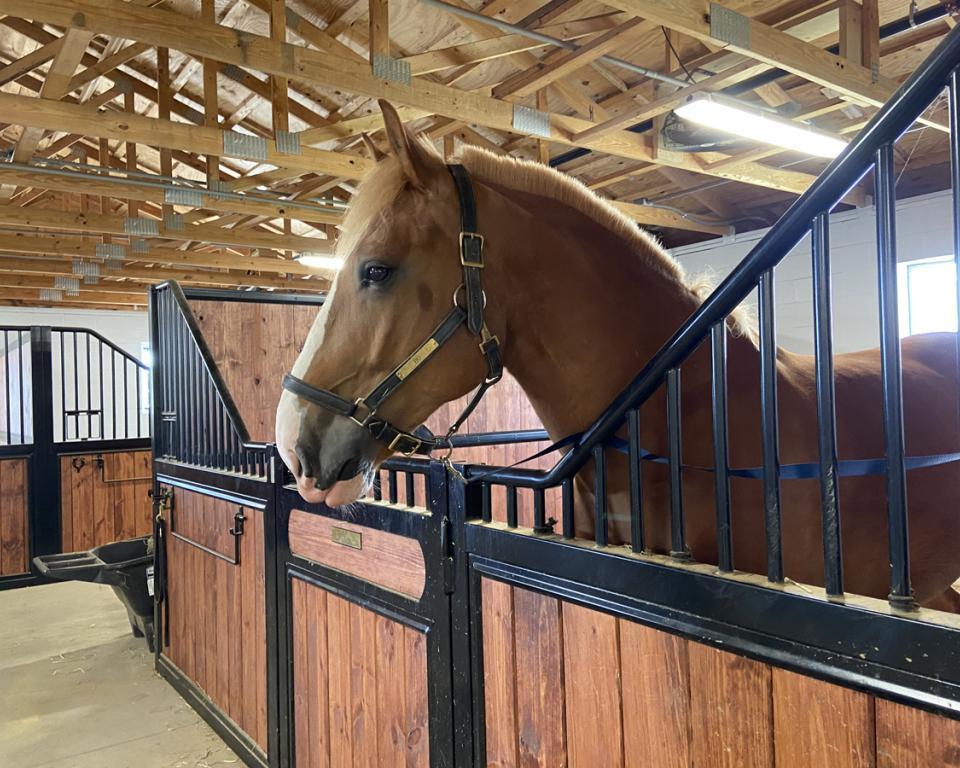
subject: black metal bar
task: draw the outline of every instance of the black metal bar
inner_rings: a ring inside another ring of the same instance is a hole
[[[492,520],[491,487],[489,483],[481,483],[481,518],[483,522],[490,523]]]
[[[596,545],[602,547],[607,546],[609,540],[608,519],[607,476],[604,446],[599,445],[594,448],[593,454],[594,470],[594,503],[595,541]]]
[[[829,236],[829,216],[825,211],[814,219],[812,231],[812,267],[814,302],[815,358],[818,418],[820,478],[825,590],[828,595],[837,596],[843,594],[843,577],[841,535],[839,512],[839,481],[837,451],[833,355],[832,295]]]
[[[141,372],[136,367],[134,370],[135,382],[136,411],[137,417],[136,416],[137,437],[142,436],[142,422],[141,385]]]
[[[671,556],[678,559],[686,560],[691,557],[686,542],[683,504],[682,471],[681,397],[680,384],[680,369],[672,368],[666,374],[668,449],[670,496],[671,540]]]
[[[395,505],[398,501],[398,474],[396,470],[388,470],[388,484],[389,502]]]
[[[415,493],[415,482],[416,474],[409,472],[404,473],[405,487],[405,502],[408,507],[412,507],[416,506]]]
[[[451,445],[456,448],[477,447],[484,446],[536,442],[549,440],[549,434],[544,430],[518,430],[514,431],[472,433],[453,435],[450,440]]]
[[[90,338],[89,334],[84,334],[85,341],[86,363],[86,378],[87,428],[87,439],[92,438],[92,396]]]
[[[104,383],[103,354],[103,341],[97,338],[98,344],[98,374],[99,396],[99,438],[104,440],[107,436],[105,432],[104,403]]]
[[[573,539],[575,536],[575,521],[574,488],[572,479],[567,479],[562,482],[561,491],[562,536],[566,539]]]
[[[110,357],[111,363],[111,436],[116,438],[117,434],[117,425],[116,410],[117,398],[116,375],[116,354],[112,353]],[[172,370],[172,364],[170,367]]]
[[[77,336],[77,331],[73,331],[73,360],[74,382],[73,400],[74,406],[73,410],[79,411],[79,382],[78,361],[79,363]],[[74,417],[75,435],[76,439],[80,439],[80,422],[79,415]],[[64,440],[68,439],[65,434]]]
[[[759,289],[760,366],[761,372],[760,398],[761,402],[762,476],[764,504],[767,565],[767,577],[772,582],[783,582],[783,572],[780,490],[780,473],[777,386],[777,357],[775,319],[774,275],[772,269],[761,274]]]
[[[734,566],[730,500],[729,457],[728,452],[727,364],[727,328],[725,320],[714,325],[711,330],[711,374],[712,396],[713,440],[715,483],[715,496],[717,531],[718,566],[721,572],[733,572]]]
[[[552,533],[554,521],[547,521],[545,510],[545,493],[544,489],[533,489],[534,512],[533,531],[538,534],[543,534]]]
[[[381,501],[382,499],[381,472],[377,471],[374,476],[373,483],[373,497],[375,501]]]
[[[19,370],[19,411],[20,431],[21,437],[20,444],[27,443],[27,433],[25,423],[25,405],[24,401],[25,379],[25,373],[23,363],[24,331],[18,329],[18,356],[19,362],[18,366]]]
[[[518,528],[518,514],[517,510],[518,504],[518,489],[514,486],[510,486],[506,488],[506,514],[507,526],[511,528]]]
[[[629,480],[631,535],[631,550],[636,553],[642,552],[645,548],[645,535],[643,514],[641,444],[640,439],[640,416],[639,409],[634,408],[627,412]]]
[[[62,428],[61,439],[65,441],[67,439],[66,394],[66,384],[65,380],[66,376],[65,357],[65,338],[63,332],[58,332],[59,340],[60,362],[59,374],[61,386],[61,416]],[[51,332],[51,340],[53,336],[53,332]]]
[[[124,434],[125,438],[129,438],[129,397],[128,374],[128,366],[125,361],[123,368],[124,403]]]
[[[912,590],[910,583],[906,477],[905,473],[901,360],[898,317],[895,211],[896,202],[893,145],[887,142],[876,153],[875,186],[877,221],[878,274],[880,304],[881,373],[882,377],[888,513],[888,528],[891,570],[890,603],[904,607],[913,606]]]
[[[6,437],[6,444],[12,444],[12,438],[10,395],[11,389],[10,384],[9,361],[9,347],[8,332],[5,328],[4,333],[4,377],[6,421],[5,427]]]
[[[28,465],[29,478],[28,489],[30,556],[61,552],[60,465],[54,432],[53,385],[53,358],[51,344],[51,328],[44,326],[36,326],[31,329],[31,373],[33,389],[32,416],[34,441],[33,454]]]
[[[954,29],[846,148],[819,176],[730,274],[650,360],[594,423],[584,433],[583,437],[551,470],[532,474],[506,468],[491,476],[499,483],[522,478],[525,485],[551,487],[580,470],[591,457],[594,445],[608,440],[622,425],[627,411],[646,400],[661,384],[667,372],[681,364],[709,334],[712,326],[722,320],[754,290],[762,273],[779,263],[807,233],[814,215],[833,207],[872,167],[876,147],[881,143],[893,140],[907,130],[941,89],[960,57],[960,31]]]

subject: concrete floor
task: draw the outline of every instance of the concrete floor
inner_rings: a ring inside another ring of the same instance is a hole
[[[8,768],[242,768],[241,761],[164,680],[157,675],[143,639],[133,639],[125,611],[109,587],[75,582],[0,592],[0,767]]]

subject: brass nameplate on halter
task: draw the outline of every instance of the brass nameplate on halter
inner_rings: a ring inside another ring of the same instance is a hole
[[[416,370],[439,346],[436,340],[431,338],[426,342],[404,363],[399,368],[396,374],[399,379],[403,380]]]
[[[333,542],[342,545],[358,550],[362,550],[362,534],[359,532],[337,527],[332,527],[331,532],[331,537]]]

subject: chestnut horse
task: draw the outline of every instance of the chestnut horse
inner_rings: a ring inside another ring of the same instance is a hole
[[[699,293],[656,241],[578,182],[547,167],[466,147],[461,160],[474,186],[479,230],[486,239],[482,275],[486,323],[500,341],[503,363],[523,388],[553,440],[587,428],[700,303]],[[345,261],[292,373],[305,383],[332,391],[351,402],[368,392],[425,340],[451,309],[451,298],[463,278],[459,256],[460,210],[452,176],[438,154],[408,133],[390,104],[381,104],[392,154],[382,157],[351,203],[337,248]],[[277,445],[305,501],[348,504],[368,492],[374,470],[391,452],[352,420],[285,391],[277,412]],[[957,607],[951,585],[960,575],[960,517],[952,506],[960,496],[960,471],[954,463],[909,472],[908,489],[913,586],[920,604],[949,609]],[[939,454],[959,450],[955,334],[931,334],[903,340],[903,386],[907,455]],[[847,592],[884,598],[889,588],[885,483],[881,475],[841,479],[840,505]],[[397,389],[378,413],[402,429],[412,430],[443,404],[466,395],[488,372],[475,337],[462,327]],[[878,349],[835,357],[839,457],[845,460],[884,456]],[[784,464],[817,461],[818,444],[813,358],[779,350],[777,355],[781,458]],[[752,334],[732,333],[728,349],[730,466],[760,466],[759,354]],[[823,584],[820,498],[817,480],[784,480],[782,486],[784,570],[789,578],[807,584]],[[682,368],[684,463],[713,464],[709,356],[704,349],[694,354]],[[735,478],[731,495],[735,564],[739,570],[765,573],[763,504],[759,480]],[[695,560],[716,563],[714,479],[710,472],[687,471],[683,483],[688,544]],[[669,551],[669,486],[665,467],[646,464],[643,471],[647,545],[656,552]],[[629,540],[628,472],[625,456],[609,451],[610,542]],[[641,442],[646,450],[666,454],[665,404],[662,392],[643,406]],[[577,477],[577,535],[592,536],[592,476],[589,467]]]

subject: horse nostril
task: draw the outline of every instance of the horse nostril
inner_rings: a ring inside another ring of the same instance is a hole
[[[295,454],[299,463],[299,477],[315,477],[316,475],[312,470],[311,463],[301,445],[298,444],[295,449]]]

